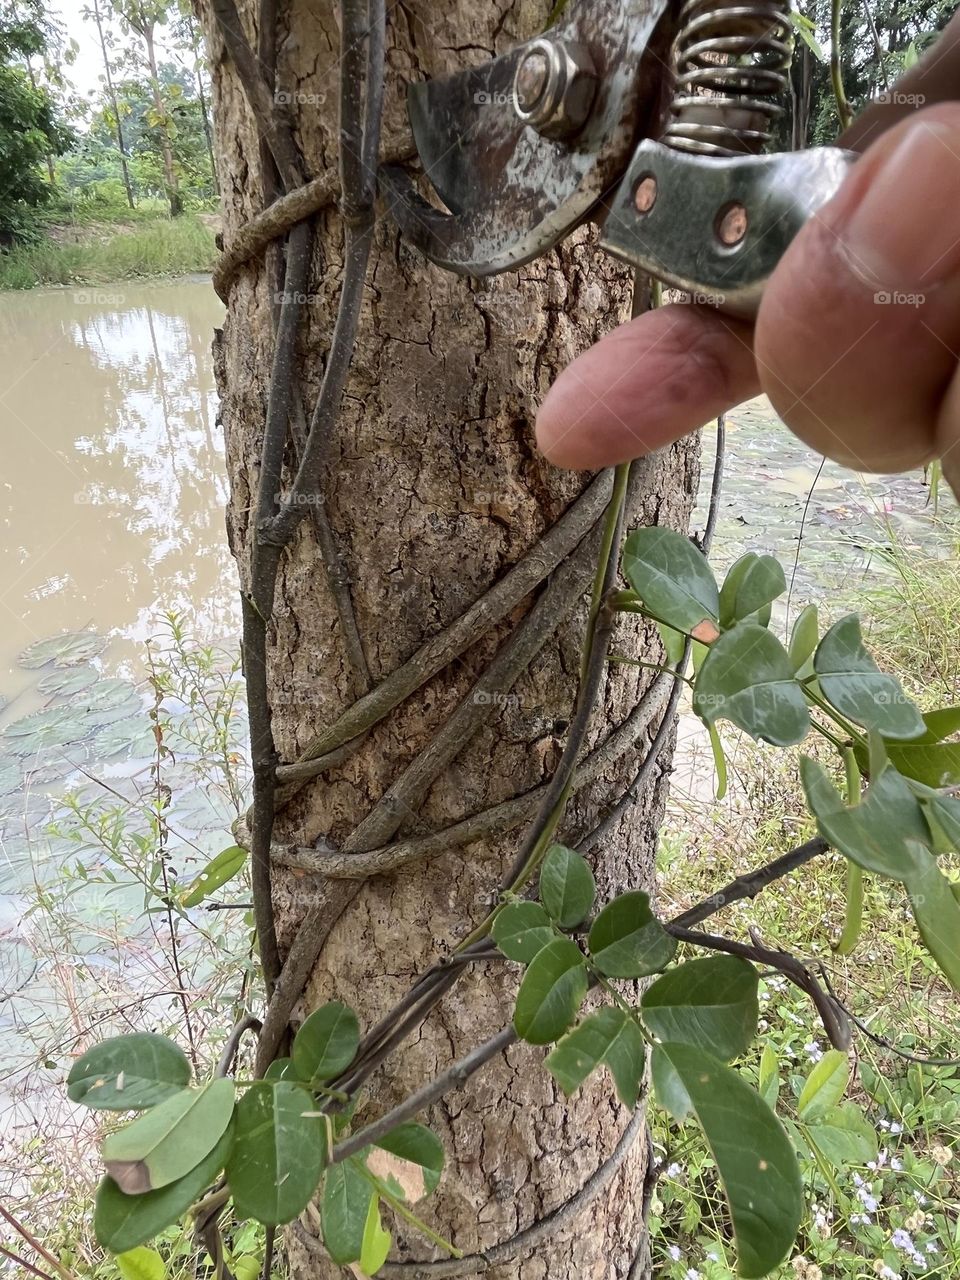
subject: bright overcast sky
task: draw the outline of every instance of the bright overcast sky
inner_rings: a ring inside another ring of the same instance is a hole
[[[99,91],[101,84],[100,79],[103,69],[99,40],[95,23],[82,17],[82,11],[90,6],[90,0],[53,0],[46,7],[52,17],[62,19],[69,37],[79,46],[75,62],[64,70],[67,77],[81,95],[88,98],[91,91]],[[161,32],[158,41],[158,53],[161,60],[169,56]],[[106,0],[101,6],[101,11],[109,8]]]

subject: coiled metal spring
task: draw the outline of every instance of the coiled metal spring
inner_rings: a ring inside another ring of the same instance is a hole
[[[671,116],[663,141],[678,149],[708,155],[728,155],[761,152],[772,138],[772,125],[783,110],[775,100],[785,92],[792,51],[792,31],[787,0],[733,0],[687,0],[681,9],[680,26],[672,50],[675,77]]]

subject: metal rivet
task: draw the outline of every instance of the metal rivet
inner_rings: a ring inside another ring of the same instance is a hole
[[[656,178],[651,174],[646,174],[637,185],[634,194],[634,203],[638,213],[644,214],[650,211],[656,202],[658,191]]]
[[[719,215],[716,226],[716,234],[721,243],[728,247],[733,247],[743,239],[747,231],[748,225],[748,217],[746,209],[742,204],[735,202],[722,209]]]

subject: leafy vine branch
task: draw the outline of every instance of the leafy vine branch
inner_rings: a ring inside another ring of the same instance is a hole
[[[855,615],[821,633],[816,607],[802,611],[785,647],[770,628],[774,602],[787,589],[783,569],[771,556],[744,555],[718,584],[706,560],[717,516],[723,453],[721,420],[707,527],[700,545],[665,527],[623,529],[649,460],[598,476],[527,555],[467,611],[376,686],[371,681],[336,540],[322,503],[330,445],[353,353],[373,232],[384,74],[385,21],[382,0],[341,0],[339,204],[344,234],[344,271],[337,313],[317,400],[305,411],[294,357],[313,251],[312,215],[337,195],[333,177],[310,178],[273,86],[275,16],[269,0],[261,0],[258,52],[252,50],[232,0],[212,0],[212,11],[258,127],[268,179],[266,208],[236,235],[217,272],[221,294],[243,261],[264,251],[279,294],[243,621],[254,800],[237,836],[250,852],[255,923],[266,996],[262,1017],[248,1012],[230,1032],[213,1077],[200,1086],[179,1047],[162,1037],[140,1034],[108,1040],[77,1059],[67,1081],[70,1098],[104,1110],[142,1113],[106,1137],[94,1225],[103,1245],[119,1253],[140,1245],[196,1205],[196,1225],[222,1279],[231,1280],[218,1224],[225,1207],[268,1226],[264,1276],[269,1276],[275,1227],[289,1222],[304,1246],[369,1275],[469,1276],[521,1255],[572,1220],[608,1184],[643,1129],[642,1101],[649,1090],[679,1124],[693,1116],[707,1136],[727,1196],[742,1276],[765,1276],[790,1250],[802,1217],[797,1152],[770,1106],[732,1066],[757,1033],[760,968],[781,973],[810,996],[841,1059],[851,1040],[846,1010],[808,964],[751,932],[748,943],[696,927],[834,848],[855,868],[842,944],[851,951],[859,934],[858,876],[863,871],[903,884],[926,947],[951,983],[960,987],[960,907],[937,856],[960,845],[960,801],[948,789],[960,780],[948,737],[960,729],[957,707],[921,715],[894,678],[879,671],[863,644]],[[840,754],[846,797],[816,758],[802,761],[802,779],[818,834],[785,856],[733,882],[668,922],[657,917],[645,892],[631,889],[600,906],[586,853],[602,843],[657,767],[685,685],[709,734],[721,780],[726,770],[716,721],[725,719],[757,739],[788,748],[814,732]],[[417,1216],[415,1206],[439,1181],[445,1159],[440,1141],[414,1118],[519,1041],[549,1049],[544,1065],[568,1097],[600,1066],[608,1068],[621,1103],[634,1113],[613,1152],[572,1196],[549,1214],[485,1252],[464,1257]],[[525,825],[518,849],[486,914],[363,1035],[354,1011],[336,1000],[314,1011],[292,1034],[292,1016],[330,930],[364,880]],[[437,831],[395,838],[433,784],[480,726],[589,592],[577,698],[560,763],[545,784]],[[338,849],[280,845],[273,834],[277,811],[297,790],[356,751],[374,726],[537,591],[538,595],[444,727],[405,768]],[[279,761],[271,725],[268,636],[282,555],[309,511],[352,669],[356,700],[293,761]],[[512,1022],[367,1125],[351,1128],[364,1085],[470,968],[508,962],[523,969]],[[665,657],[636,707],[584,755],[611,658],[611,640],[620,613],[639,614],[660,633]],[[646,747],[635,776],[598,822],[565,845],[555,841],[570,800],[643,739]],[[277,944],[272,901],[273,865],[308,869],[327,880],[324,902],[308,910],[284,959]],[[390,1263],[384,1209],[450,1257],[429,1263]],[[251,1032],[258,1038],[252,1081],[236,1078],[241,1042]],[[297,465],[284,497],[284,458],[290,442]],[[409,155],[408,139],[384,147],[388,159]],[[211,891],[233,874],[227,866],[206,879]]]

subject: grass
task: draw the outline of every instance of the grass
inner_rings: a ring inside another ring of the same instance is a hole
[[[809,1212],[792,1258],[774,1273],[772,1280],[909,1280],[960,1275],[960,1235],[955,1154],[960,1148],[960,1067],[921,1065],[895,1051],[953,1061],[960,1045],[960,1016],[956,996],[939,976],[920,942],[901,886],[866,876],[863,933],[854,954],[842,959],[831,950],[844,916],[845,862],[832,854],[764,891],[757,899],[727,908],[716,917],[716,932],[743,938],[752,925],[769,945],[781,945],[809,961],[822,962],[842,1000],[888,1047],[855,1030],[855,1053],[847,1095],[876,1135],[875,1158],[834,1171],[812,1157],[801,1161]],[[717,884],[766,863],[813,834],[797,775],[797,755],[763,748],[730,733],[725,739],[734,786],[721,804],[674,794],[660,851],[661,901],[665,914],[673,914],[715,890]],[[924,708],[960,702],[960,656],[956,627],[960,598],[956,525],[943,524],[942,543],[951,559],[908,547],[893,530],[857,600],[833,605],[825,625],[853,607],[862,613],[871,648],[882,668],[896,672]],[[653,1138],[662,1167],[651,1218],[655,1271],[664,1280],[732,1280],[735,1275],[728,1220],[712,1157],[693,1126],[675,1126],[660,1109],[651,1110]],[[808,999],[777,977],[762,983],[760,1036],[742,1066],[759,1081],[762,1055],[776,1063],[780,1080],[778,1112],[789,1127],[798,1121],[797,1098],[804,1080],[828,1046]],[[705,742],[702,764],[711,758]]]
[[[18,248],[0,255],[0,289],[21,290],[46,285],[101,284],[137,277],[164,276],[211,271],[217,256],[214,232],[194,215],[188,214],[174,220],[158,218],[135,228],[102,238],[85,239],[78,243],[61,243],[48,239],[35,246]]]

